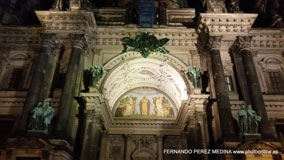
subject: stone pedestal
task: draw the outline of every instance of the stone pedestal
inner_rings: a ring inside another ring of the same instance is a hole
[[[261,134],[256,133],[256,134],[249,133],[245,133],[243,136],[244,140],[246,141],[259,140],[261,139]]]

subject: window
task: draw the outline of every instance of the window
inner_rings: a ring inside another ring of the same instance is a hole
[[[280,93],[284,93],[284,87],[283,82],[284,84],[283,79],[281,73],[276,71],[272,71],[268,72],[268,73],[271,84],[271,93],[279,94]]]
[[[21,87],[21,81],[23,74],[23,70],[24,72],[23,68],[14,68],[12,72],[11,76],[8,83],[9,83],[8,85],[8,89],[20,89]]]
[[[225,76],[225,83],[229,92],[233,92],[234,90],[233,81],[232,80],[232,76]]]

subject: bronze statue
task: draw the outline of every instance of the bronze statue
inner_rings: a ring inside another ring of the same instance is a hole
[[[193,82],[194,88],[200,87],[199,86],[199,84],[201,76],[203,73],[201,69],[196,67],[195,65],[193,69],[190,68],[190,66],[188,66],[188,72],[187,72],[189,77]]]
[[[261,120],[261,117],[257,115],[255,111],[253,110],[251,105],[248,105],[247,111],[248,123],[248,133],[258,133],[258,124]]]
[[[90,71],[91,84],[92,86],[96,86],[99,80],[102,78],[103,74],[103,66],[101,65],[96,66],[96,65],[94,66],[90,66],[89,73]]]
[[[240,133],[240,135],[243,135],[247,133],[250,134],[257,134],[258,132],[258,124],[261,120],[261,117],[257,115],[255,111],[253,110],[251,105],[248,105],[246,110],[244,106],[242,106],[238,112],[238,121]]]
[[[247,113],[245,109],[245,106],[243,105],[238,112],[238,122],[240,135],[242,135],[247,132],[247,126],[248,128],[247,123]]]
[[[48,132],[48,127],[51,122],[52,117],[53,119],[54,110],[49,104],[49,102],[42,104],[42,102],[39,102],[34,108],[31,112],[32,114],[30,121],[28,126],[29,130],[38,132],[42,132],[47,134]]]

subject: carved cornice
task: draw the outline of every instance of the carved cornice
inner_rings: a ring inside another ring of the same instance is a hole
[[[35,11],[37,16],[45,31],[45,32],[49,32],[70,33],[80,33],[84,32],[85,33],[91,33],[95,31],[96,29],[96,24],[94,16],[92,12],[82,11]]]
[[[83,34],[69,34],[70,38],[71,38],[72,46],[73,47],[78,48],[82,50],[86,47],[87,47],[85,35]]]
[[[18,45],[16,46],[19,47],[19,45],[40,45],[40,40],[39,33],[41,29],[42,28],[24,27],[0,27],[0,46],[14,45]]]
[[[167,25],[180,26],[184,25],[182,24],[185,23],[193,23],[193,19],[195,16],[195,9],[189,8],[180,8],[176,9],[166,9]]]
[[[115,45],[122,46],[122,43],[121,38],[126,37],[133,37],[137,36],[140,32],[149,32],[150,34],[154,34],[158,39],[163,38],[169,38],[169,42],[164,46],[177,46],[194,47],[195,49],[195,45],[197,42],[197,36],[198,36],[194,29],[176,28],[150,28],[152,29],[144,28],[132,28],[112,27],[113,28],[102,27],[104,28],[98,27],[97,32],[97,34],[89,38],[95,40],[91,42],[95,45]]]
[[[261,49],[278,50],[284,50],[284,34],[280,30],[264,29],[255,29],[250,32],[249,35],[253,37],[252,39],[252,43],[251,47],[254,49]]]
[[[197,30],[199,32],[201,31],[199,30],[205,26],[207,27],[210,35],[222,35],[226,34],[231,35],[241,35],[248,34],[249,31],[257,16],[257,14],[252,14],[232,13],[229,14],[225,13],[219,13],[221,14],[215,13],[201,13],[199,19],[199,26]]]

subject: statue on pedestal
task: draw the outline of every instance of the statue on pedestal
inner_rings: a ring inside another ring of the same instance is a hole
[[[193,82],[194,88],[200,87],[199,86],[199,84],[201,76],[203,73],[201,69],[196,67],[195,65],[193,69],[190,68],[190,66],[188,66],[188,72],[187,72],[189,77]]]
[[[51,122],[52,117],[53,119],[54,110],[49,104],[49,102],[45,102],[43,105],[42,102],[40,102],[34,107],[35,108],[31,111],[32,115],[29,122],[28,127],[30,131],[42,132],[47,134],[48,132],[48,127]]]

